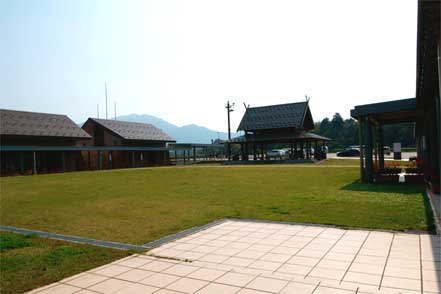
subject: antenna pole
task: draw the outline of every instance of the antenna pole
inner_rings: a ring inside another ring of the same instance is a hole
[[[108,111],[107,104],[107,85],[105,82],[105,99],[106,113],[106,119],[108,119],[108,113],[107,109]]]
[[[116,113],[116,100],[114,103],[114,113],[115,121],[117,116]]]
[[[99,118],[99,104],[97,104],[97,118]]]

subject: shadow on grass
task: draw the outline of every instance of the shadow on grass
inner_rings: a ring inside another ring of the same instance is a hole
[[[426,193],[425,188],[423,184],[414,184],[400,183],[388,184],[362,183],[359,179],[353,182],[343,186],[341,190],[364,192],[388,193],[411,194],[420,194],[423,199],[424,205],[424,210],[426,218],[426,224],[428,233],[432,234],[436,234],[436,228],[435,228],[433,212],[431,207],[429,199]]]
[[[420,193],[424,192],[424,185],[420,184],[395,183],[389,184],[362,183],[359,179],[353,182],[346,185],[341,188],[342,190],[355,191],[373,192],[380,193],[392,193],[411,194]]]

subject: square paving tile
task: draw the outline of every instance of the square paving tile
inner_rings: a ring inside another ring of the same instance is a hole
[[[160,288],[163,288],[179,279],[179,277],[171,275],[161,273],[157,273],[144,279],[139,282],[140,283]]]
[[[201,268],[197,270],[189,275],[187,276],[191,278],[198,279],[208,281],[213,281],[221,276],[227,272],[218,270],[215,269],[205,268]]]
[[[245,274],[230,272],[217,279],[216,282],[224,284],[236,286],[241,287],[243,287],[256,277],[254,276]]]
[[[247,288],[264,291],[275,293],[279,293],[288,283],[287,281],[280,280],[262,277],[258,277],[255,279],[249,284],[245,287]]]
[[[82,288],[86,288],[92,285],[96,284],[105,280],[109,278],[108,277],[94,274],[90,273],[86,273],[85,275],[82,275],[74,279],[65,282],[66,284]]]
[[[238,287],[231,286],[227,285],[224,285],[213,283],[212,283],[198,291],[197,294],[232,294],[236,293],[241,289]]]
[[[183,278],[167,286],[167,289],[169,289],[182,292],[192,294],[190,293],[194,293],[200,289],[208,284],[208,282],[189,278]]]
[[[107,294],[108,293],[113,293],[131,285],[133,285],[133,283],[117,279],[116,279],[111,278],[104,281],[94,285],[88,288],[90,290],[98,292]]]

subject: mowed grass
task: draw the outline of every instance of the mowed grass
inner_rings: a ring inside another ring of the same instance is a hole
[[[129,253],[125,251],[115,250],[105,248],[89,246],[41,238],[34,236],[6,233],[2,232],[0,235],[0,288],[2,294],[22,293],[29,290],[55,282],[68,276],[76,274],[107,263],[119,258],[126,257]]]
[[[345,165],[347,161],[343,160],[340,165],[332,161],[318,165],[200,166],[172,167],[85,172],[2,178],[2,211],[1,224],[105,240],[142,244],[196,225],[201,225],[220,218],[230,217],[289,221],[377,229],[414,230],[429,230],[433,228],[432,217],[428,209],[423,187],[410,185],[367,185],[358,183],[359,168]]]

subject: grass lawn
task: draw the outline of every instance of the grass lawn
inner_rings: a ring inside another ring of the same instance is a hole
[[[358,183],[359,168],[346,160],[335,160],[316,165],[206,166],[195,166],[116,170],[1,178],[2,196],[1,224],[106,240],[142,244],[190,227],[226,217],[280,220],[367,228],[405,230],[433,230],[432,218],[422,186],[404,185],[371,185]]]
[[[2,294],[21,293],[55,282],[61,279],[107,263],[119,258],[127,256],[128,252],[98,247],[89,246],[39,238],[39,237],[8,233],[0,233],[0,256],[1,260],[0,265],[0,286]]]

